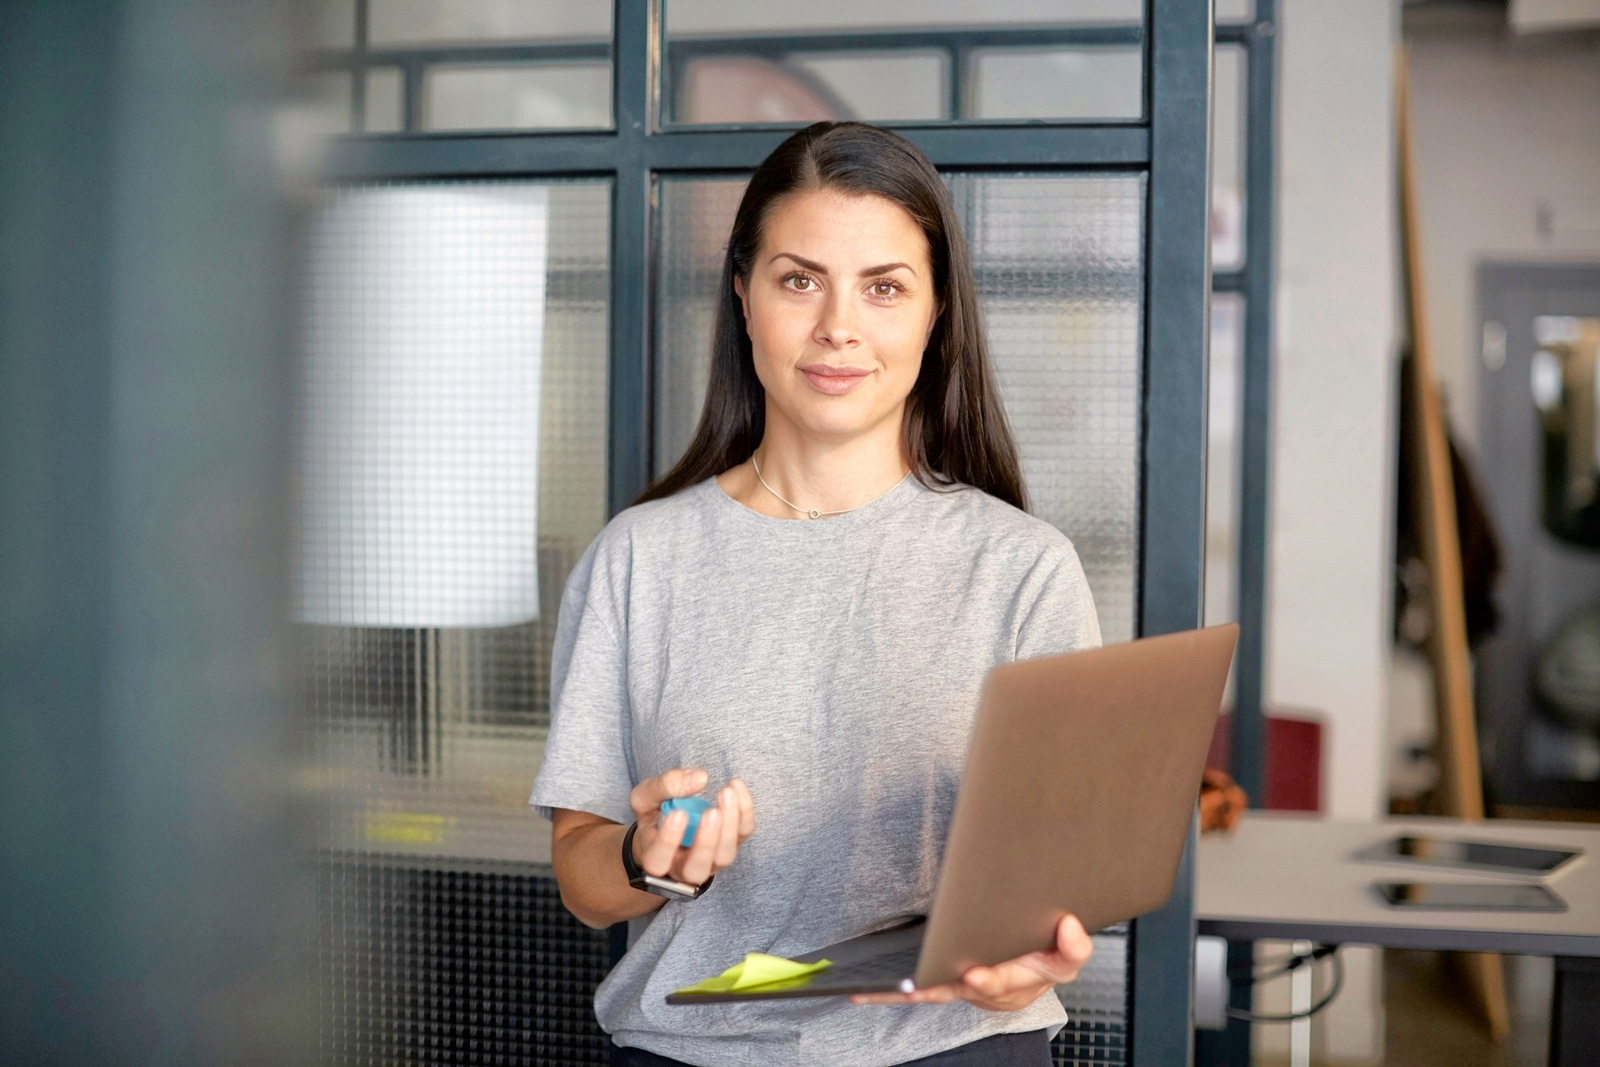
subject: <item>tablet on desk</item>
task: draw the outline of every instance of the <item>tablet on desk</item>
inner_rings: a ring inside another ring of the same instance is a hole
[[[1563,912],[1567,910],[1567,903],[1541,883],[1407,883],[1374,883],[1373,887],[1390,907],[1411,909]]]
[[[1443,868],[1486,871],[1542,877],[1547,876],[1581,854],[1581,850],[1514,844],[1482,840],[1446,838],[1420,834],[1398,835],[1356,853],[1357,860],[1408,863]]]

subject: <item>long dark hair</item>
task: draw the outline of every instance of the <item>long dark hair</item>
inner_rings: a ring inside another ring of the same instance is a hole
[[[912,144],[892,132],[855,122],[817,122],[785,140],[755,171],[743,195],[731,231],[720,284],[707,391],[698,427],[682,459],[639,497],[639,502],[665,498],[747,460],[764,434],[765,395],[754,368],[751,345],[734,285],[735,276],[747,283],[759,250],[764,222],[777,201],[797,191],[822,188],[884,197],[903,208],[922,229],[930,246],[936,296],[942,304],[907,404],[903,433],[913,474],[932,489],[963,482],[1025,510],[1026,495],[1016,449],[989,365],[969,253],[948,192],[934,167]]]

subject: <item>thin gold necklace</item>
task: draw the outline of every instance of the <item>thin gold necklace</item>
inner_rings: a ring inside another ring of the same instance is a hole
[[[883,493],[861,504],[849,508],[831,511],[821,511],[817,509],[806,509],[799,507],[777,492],[763,477],[754,454],[751,455],[750,461],[761,485],[778,500],[796,512],[815,520],[825,516],[841,515],[857,510],[880,499],[896,488],[910,476],[910,471]]]

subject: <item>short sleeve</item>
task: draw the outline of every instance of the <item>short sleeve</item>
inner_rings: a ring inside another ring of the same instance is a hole
[[[623,824],[633,819],[628,797],[634,784],[631,758],[631,726],[624,641],[589,598],[596,552],[592,545],[565,588],[552,651],[551,682],[551,724],[542,762],[528,803],[542,816],[550,819],[555,808],[586,811]]]
[[[1017,634],[1016,659],[1021,660],[1099,647],[1102,639],[1093,597],[1076,551],[1068,544],[1045,573],[1031,607],[1024,615]]]

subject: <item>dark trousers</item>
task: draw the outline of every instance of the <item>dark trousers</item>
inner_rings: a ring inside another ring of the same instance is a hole
[[[1049,1040],[1045,1029],[1025,1033],[996,1035],[907,1063],[902,1067],[1051,1067],[1052,1059]],[[687,1064],[640,1049],[612,1047],[612,1067],[692,1067]]]

